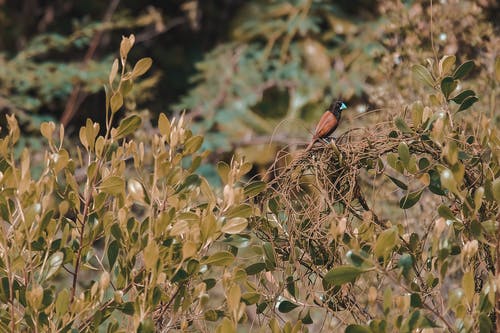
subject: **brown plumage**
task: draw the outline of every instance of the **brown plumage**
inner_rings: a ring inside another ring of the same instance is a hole
[[[306,149],[306,151],[310,150],[313,147],[314,143],[320,139],[328,137],[333,133],[339,124],[340,119],[342,110],[347,108],[345,104],[341,101],[334,101],[330,106],[327,111],[323,114],[319,121],[317,125],[311,142]]]

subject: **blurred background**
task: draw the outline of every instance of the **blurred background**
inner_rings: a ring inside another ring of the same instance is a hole
[[[317,121],[333,98],[342,98],[349,105],[338,132],[390,119],[403,112],[406,104],[413,102],[425,87],[413,82],[410,67],[415,64],[434,66],[444,54],[456,55],[458,64],[472,58],[477,68],[467,82],[479,94],[478,112],[485,112],[498,124],[494,96],[484,96],[480,93],[492,85],[494,60],[500,49],[498,36],[500,5],[496,0],[385,1],[241,0],[174,0],[168,1],[102,0],[0,1],[0,125],[5,132],[5,114],[16,114],[24,134],[17,149],[28,146],[35,150],[43,148],[38,128],[42,121],[62,122],[66,127],[66,135],[77,138],[78,128],[88,119],[104,121],[104,88],[113,60],[117,57],[121,36],[135,35],[136,43],[128,59],[133,63],[143,57],[152,57],[153,65],[147,76],[137,81],[122,114],[138,113],[154,125],[160,112],[172,117],[185,111],[190,117],[192,131],[205,135],[204,148],[211,151],[209,162],[229,159],[235,153],[244,155],[254,166],[253,174],[259,174],[268,167],[280,150],[295,151],[306,146]],[[216,182],[214,168],[209,163],[201,167],[201,172]],[[464,116],[474,121],[474,112]]]

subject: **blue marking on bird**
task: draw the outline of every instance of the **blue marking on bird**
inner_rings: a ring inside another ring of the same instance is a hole
[[[347,107],[345,103],[342,103],[340,109],[341,110],[347,109]]]

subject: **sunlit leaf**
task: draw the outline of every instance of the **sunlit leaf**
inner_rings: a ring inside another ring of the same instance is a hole
[[[434,80],[431,75],[427,68],[419,64],[417,64],[412,66],[412,71],[415,76],[424,83],[428,85],[430,88],[434,87]]]
[[[235,218],[228,219],[221,229],[221,232],[228,234],[236,234],[240,233],[245,230],[248,225],[248,222],[246,218],[238,217],[233,217]]]
[[[138,61],[135,65],[132,72],[132,77],[137,77],[142,75],[147,72],[147,70],[151,67],[152,63],[152,59],[148,57],[147,58],[143,58]]]
[[[246,292],[241,295],[241,299],[246,305],[250,305],[255,304],[259,301],[261,294],[257,292]]]
[[[202,261],[202,263],[207,265],[222,266],[227,266],[231,264],[233,262],[235,258],[233,254],[229,252],[225,251],[221,251],[209,256],[208,258]]]
[[[161,134],[167,137],[167,139],[170,135],[171,129],[171,125],[169,120],[165,114],[164,113],[160,113],[158,121],[158,128]]]
[[[410,154],[408,145],[404,142],[400,142],[400,143],[398,146],[398,152],[399,158],[403,163],[404,165],[408,165],[408,163],[410,159]]]
[[[115,59],[112,65],[112,67],[109,76],[109,84],[112,88],[112,85],[115,79],[118,72],[119,66],[119,64],[118,59]]]
[[[201,136],[193,136],[186,141],[184,145],[184,153],[187,154],[191,154],[197,151],[201,146],[203,142],[203,137]]]
[[[398,233],[395,228],[389,228],[391,229],[384,230],[378,237],[373,250],[376,257],[381,257],[392,250],[397,244],[397,239]]]
[[[48,279],[58,271],[61,266],[63,262],[64,256],[63,252],[58,251],[51,255],[48,261],[49,267],[48,265],[49,268],[47,272],[46,279]]]
[[[136,115],[132,115],[122,120],[121,121],[117,129],[113,133],[113,137],[115,140],[124,137],[133,133],[140,127],[141,123],[142,122],[140,117]]]
[[[440,74],[443,75],[447,75],[451,70],[454,64],[455,64],[456,58],[454,55],[446,55],[442,57],[439,62],[439,66]]]
[[[123,96],[121,92],[117,91],[111,96],[110,103],[111,112],[115,113],[116,112],[122,107],[123,103]]]
[[[123,193],[125,188],[125,183],[123,178],[118,176],[111,176],[104,179],[99,187],[101,191],[108,194],[115,195]]]
[[[411,133],[411,129],[409,127],[406,123],[404,119],[400,117],[397,117],[395,120],[395,124],[398,129],[403,133]]]

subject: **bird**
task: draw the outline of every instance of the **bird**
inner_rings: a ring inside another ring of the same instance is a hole
[[[322,116],[319,121],[317,125],[311,142],[307,147],[305,151],[309,151],[313,146],[315,142],[323,138],[330,136],[335,130],[339,124],[341,118],[341,114],[343,110],[347,109],[347,105],[341,100],[336,101],[332,102],[328,109]]]

